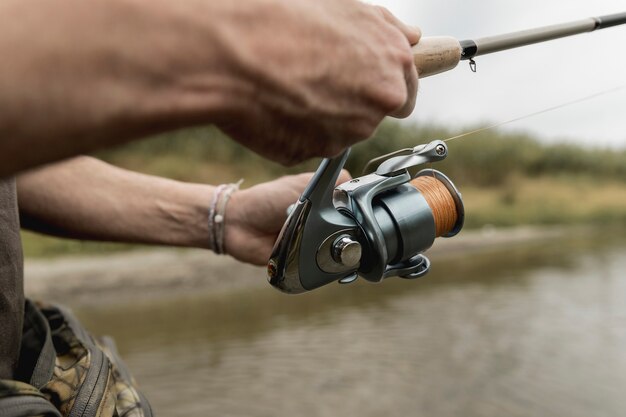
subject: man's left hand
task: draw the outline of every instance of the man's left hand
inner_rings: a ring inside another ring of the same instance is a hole
[[[287,208],[297,201],[312,177],[312,173],[287,176],[246,189],[236,192],[228,203],[225,221],[225,240],[224,245],[226,253],[241,261],[258,265],[265,265],[269,258],[276,239],[287,217]],[[344,170],[341,174],[337,184],[342,183],[350,180],[350,175]]]

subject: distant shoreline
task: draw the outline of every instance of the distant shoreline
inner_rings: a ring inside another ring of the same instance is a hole
[[[192,294],[200,290],[206,291],[225,292],[243,289],[268,287],[265,276],[265,268],[246,265],[225,256],[218,256],[204,250],[158,249],[87,256],[70,256],[51,259],[25,259],[25,289],[27,297],[77,304],[111,303],[170,297],[182,294]],[[427,254],[435,260],[494,250],[500,250],[517,245],[561,237],[570,229],[558,227],[519,227],[507,229],[486,228],[480,231],[469,231],[451,239],[439,239]]]

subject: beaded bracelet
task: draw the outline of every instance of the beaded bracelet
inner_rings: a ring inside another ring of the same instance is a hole
[[[241,180],[236,183],[228,184],[222,184],[217,187],[214,192],[212,201],[209,207],[208,224],[209,244],[209,248],[218,254],[224,254],[224,232],[226,207],[233,193],[238,190],[243,180]]]

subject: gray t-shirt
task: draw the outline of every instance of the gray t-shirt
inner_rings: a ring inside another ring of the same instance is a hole
[[[23,259],[20,236],[20,231],[15,180],[0,180],[0,379],[11,379],[18,360],[21,337],[24,305],[23,280]]]

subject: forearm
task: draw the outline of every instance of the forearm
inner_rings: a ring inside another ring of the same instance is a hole
[[[0,178],[37,165],[162,131],[192,124],[214,122],[231,118],[233,109],[241,107],[240,101],[250,101],[251,89],[236,72],[230,62],[232,41],[224,31],[238,18],[227,2],[190,0],[179,2],[164,0],[97,0],[86,2],[79,0],[27,1],[7,0],[0,3],[0,55],[6,58],[0,67]]]
[[[207,185],[183,183],[124,170],[89,157],[80,157],[21,174],[17,179],[20,213],[23,227],[58,236],[83,239],[207,248],[209,243],[207,217],[214,187]]]
[[[275,161],[291,164],[315,156],[333,156],[354,143],[367,138],[386,115],[406,116],[412,111],[417,84],[417,73],[410,46],[418,43],[420,31],[406,27],[388,12],[355,0],[183,0],[3,0],[0,4],[0,114],[0,178],[46,163],[166,130],[198,124],[214,123],[241,144]]]

